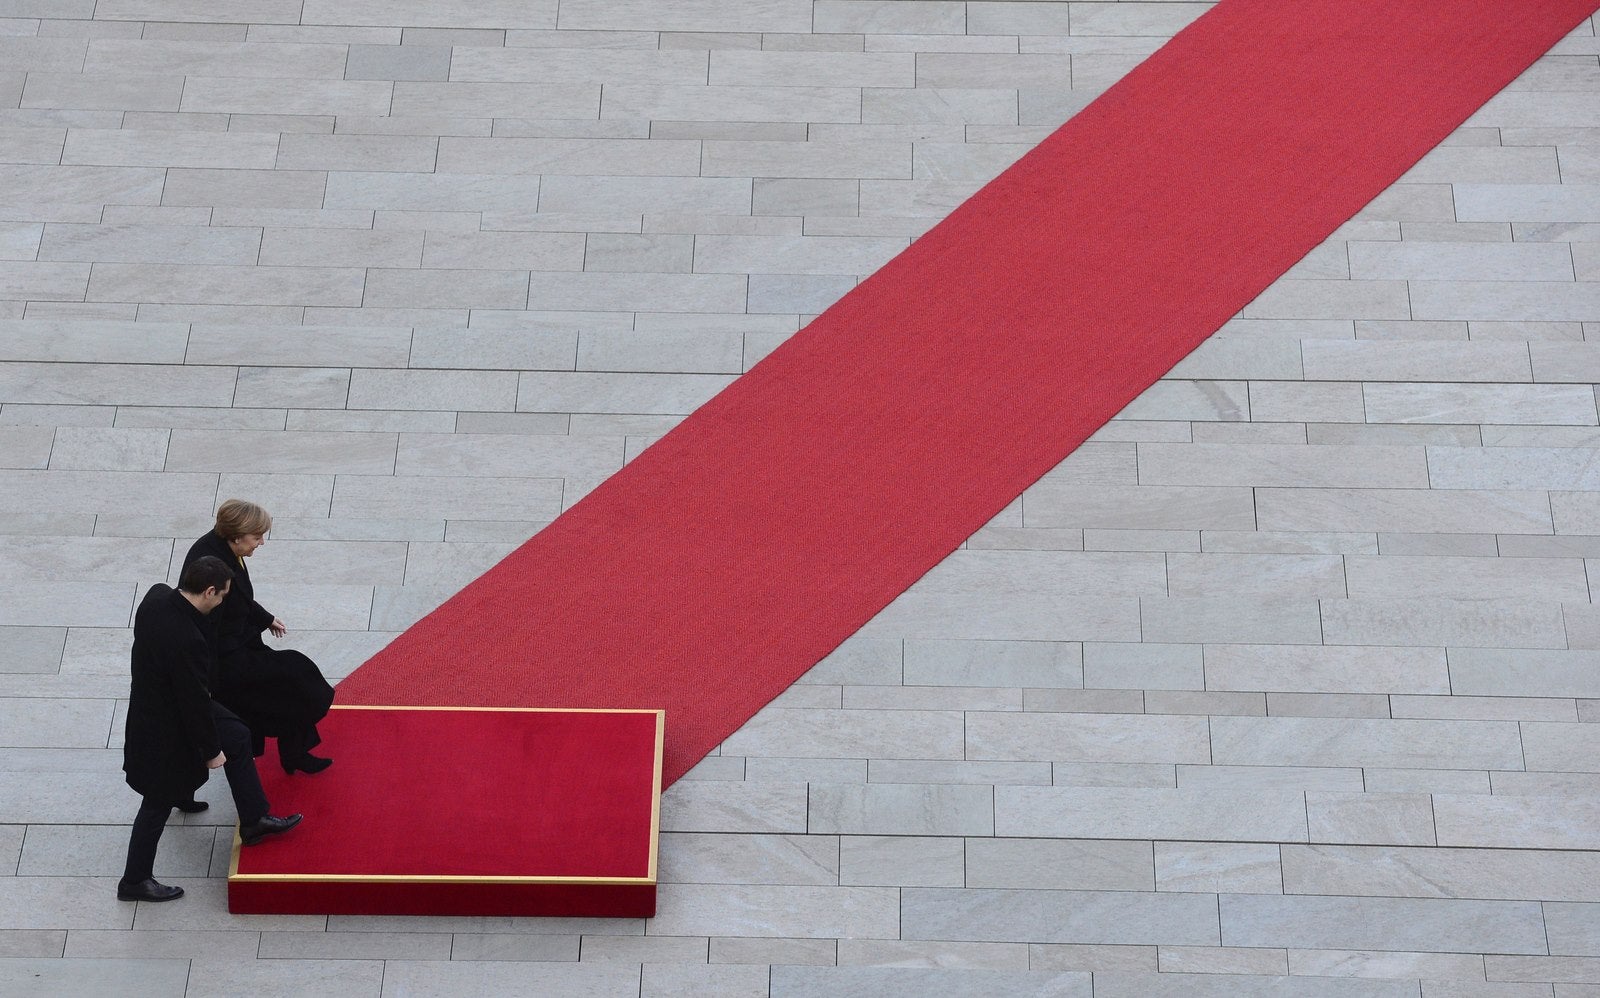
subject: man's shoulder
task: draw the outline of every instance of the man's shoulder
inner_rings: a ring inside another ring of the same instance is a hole
[[[144,595],[135,614],[135,623],[186,619],[189,615],[185,613],[187,603],[176,589],[164,583],[155,583]]]

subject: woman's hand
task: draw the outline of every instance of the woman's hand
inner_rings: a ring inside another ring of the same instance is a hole
[[[278,618],[274,617],[268,628],[274,637],[282,637],[286,634],[287,628],[285,624]]]

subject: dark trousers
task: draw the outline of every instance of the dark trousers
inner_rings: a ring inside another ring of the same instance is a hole
[[[315,724],[307,726],[283,730],[277,737],[278,752],[280,761],[286,768],[289,764],[301,762],[310,754],[310,750],[322,742]]]
[[[269,804],[261,784],[252,753],[252,741],[249,727],[233,712],[213,701],[211,705],[212,714],[222,748],[227,760],[223,768],[242,825],[253,824],[269,813]]]
[[[269,813],[269,806],[251,754],[251,738],[248,726],[228,709],[214,702],[211,706],[213,719],[226,760],[223,769],[242,825],[251,825]],[[160,838],[175,802],[144,797],[134,820],[122,884],[130,886],[151,878]]]
[[[173,806],[171,802],[159,803],[145,797],[136,815],[131,834],[127,859],[121,885],[132,886],[153,877],[153,868],[160,837]]]

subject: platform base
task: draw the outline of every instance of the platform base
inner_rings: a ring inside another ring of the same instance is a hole
[[[235,835],[228,893],[230,912],[251,913],[650,917],[655,909],[663,723],[661,711],[379,707],[338,707],[324,721],[322,753],[336,758],[335,766],[315,776],[282,774],[269,752],[259,766],[274,813],[302,812],[306,820],[291,831],[246,848]]]

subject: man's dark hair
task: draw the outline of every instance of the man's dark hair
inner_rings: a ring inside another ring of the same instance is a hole
[[[234,574],[228,566],[218,558],[213,556],[204,556],[197,559],[185,568],[180,579],[179,587],[182,591],[195,595],[199,595],[210,589],[222,590],[234,579]]]

